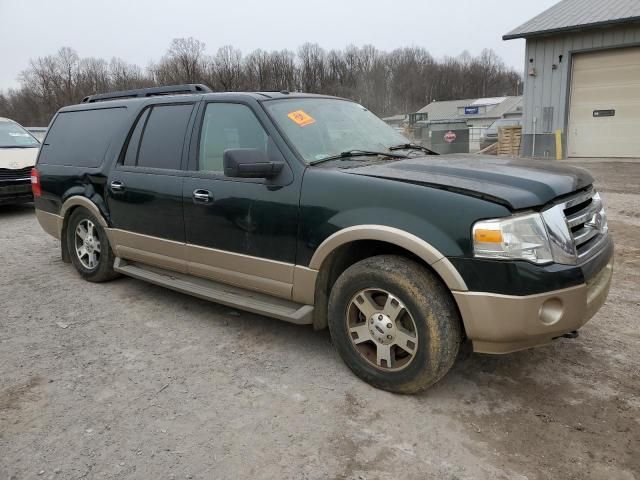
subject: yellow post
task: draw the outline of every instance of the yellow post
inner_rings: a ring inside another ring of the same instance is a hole
[[[556,141],[556,160],[562,160],[563,156],[562,147],[562,131],[561,129],[557,129],[555,133]]]

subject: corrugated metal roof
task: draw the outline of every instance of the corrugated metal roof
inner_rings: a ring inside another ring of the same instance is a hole
[[[640,0],[563,0],[537,16],[503,36],[503,40],[522,38],[574,29],[599,26],[632,21],[640,21]]]
[[[500,118],[506,113],[515,111],[522,106],[522,96],[513,96],[511,97],[505,97],[491,109],[485,113],[466,115],[458,113],[459,109],[469,106],[487,104],[485,99],[467,99],[448,101],[439,101],[433,102],[422,108],[417,113],[428,113],[428,121],[455,120],[484,119],[483,118],[491,119]],[[492,100],[501,100],[501,98]]]

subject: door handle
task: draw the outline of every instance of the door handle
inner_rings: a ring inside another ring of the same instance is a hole
[[[193,191],[193,199],[195,203],[210,203],[213,199],[213,195],[207,190],[201,189],[197,189]]]
[[[112,190],[117,192],[122,191],[125,189],[125,185],[120,181],[112,181],[110,185]]]

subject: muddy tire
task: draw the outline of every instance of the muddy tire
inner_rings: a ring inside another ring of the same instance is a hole
[[[115,258],[104,230],[95,216],[86,209],[80,207],[73,211],[68,221],[66,237],[68,254],[75,268],[84,279],[91,282],[102,282],[111,280],[119,276],[112,268]]]
[[[437,382],[450,370],[457,356],[462,338],[461,321],[455,304],[448,290],[428,268],[406,258],[392,255],[383,255],[369,258],[356,263],[343,272],[332,288],[328,308],[328,322],[333,342],[339,354],[352,371],[363,380],[378,388],[399,393],[414,393],[425,389]]]

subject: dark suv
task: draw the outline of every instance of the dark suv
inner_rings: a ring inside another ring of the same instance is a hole
[[[438,156],[413,144],[356,102],[326,96],[294,93],[211,93],[205,86],[189,85],[95,95],[59,111],[52,121],[32,175],[37,217],[44,230],[61,240],[62,254],[88,281],[101,282],[123,274],[227,305],[319,329],[328,327],[339,354],[358,376],[378,387],[397,392],[414,392],[433,384],[451,368],[463,340],[470,339],[476,352],[505,353],[545,344],[582,326],[604,303],[612,275],[613,248],[601,200],[587,171],[553,163],[467,155]]]

